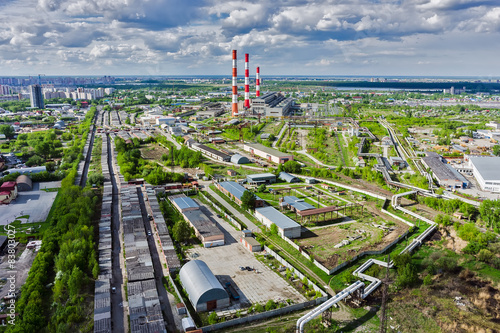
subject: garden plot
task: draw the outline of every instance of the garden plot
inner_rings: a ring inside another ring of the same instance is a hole
[[[301,238],[295,240],[303,249],[330,270],[341,263],[351,259],[361,252],[370,251],[381,250],[409,229],[407,225],[399,222],[385,222],[379,219],[375,219],[368,222],[357,222],[355,221],[342,223],[330,226],[311,228],[305,233],[303,233]]]

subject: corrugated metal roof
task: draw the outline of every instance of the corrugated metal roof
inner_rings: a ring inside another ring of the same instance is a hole
[[[300,179],[292,175],[285,172],[280,172],[279,174],[279,178],[284,180],[285,181],[290,183],[293,182],[299,182],[300,180]]]
[[[291,219],[274,208],[274,207],[269,206],[267,207],[257,208],[256,211],[257,212],[265,217],[273,223],[277,225],[279,228],[284,230],[287,229],[291,228],[300,227],[300,225]]]
[[[192,199],[186,196],[180,196],[173,199],[172,200],[181,210],[189,208],[195,208],[200,206]]]
[[[192,260],[184,265],[181,269],[179,273],[182,284],[189,296],[191,302],[195,308],[201,302],[205,302],[212,299],[206,299],[206,294],[209,293],[211,297],[216,297],[213,299],[223,299],[228,298],[227,293],[222,286],[205,262],[198,260]]]
[[[315,209],[316,207],[306,202],[302,199],[300,199],[294,196],[286,196],[283,198],[286,203],[293,207],[298,211],[302,211],[311,209]]]

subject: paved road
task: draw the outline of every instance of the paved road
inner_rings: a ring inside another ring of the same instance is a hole
[[[151,225],[147,216],[148,215],[144,200],[144,197],[140,187],[137,187],[137,191],[144,224],[147,235],[151,233],[151,236],[147,236],[147,239],[154,270],[156,286],[164,318],[167,322],[167,332],[173,332],[177,331],[171,307],[169,301],[168,294],[162,282],[163,272],[162,264],[158,253],[157,244],[153,236],[154,230],[152,230]]]
[[[247,228],[253,232],[260,232],[260,229],[251,221],[243,214],[241,213],[233,207],[209,187],[210,182],[205,183],[207,184],[202,184],[204,185],[204,189],[216,200],[220,203],[242,222],[247,225]]]
[[[279,133],[276,139],[272,144],[272,147],[275,148],[279,140],[279,139],[285,130],[287,130],[287,124],[286,121]]]
[[[114,170],[112,166],[111,140],[108,138],[108,165],[110,172],[110,177],[113,188],[112,217],[112,287],[116,287],[116,293],[111,293],[111,306],[112,326],[114,332],[128,332],[128,320],[127,316],[124,312],[126,311],[126,306],[124,306],[124,299],[123,276],[121,263],[123,258],[121,245],[122,243],[120,238],[121,232],[119,194],[117,183]]]

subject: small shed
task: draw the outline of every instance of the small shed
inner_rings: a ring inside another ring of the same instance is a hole
[[[33,185],[32,181],[28,176],[24,175],[20,175],[16,180],[17,185],[18,189],[19,192],[28,191],[34,190],[33,189]]]
[[[232,169],[228,169],[227,172],[228,176],[232,176],[233,177],[237,175],[237,172],[236,171]]]
[[[242,237],[241,236],[240,241],[245,248],[251,252],[259,252],[262,250],[262,246],[261,245],[255,238],[251,237]]]

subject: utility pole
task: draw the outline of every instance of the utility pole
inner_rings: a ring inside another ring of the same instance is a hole
[[[387,265],[386,276],[384,280],[383,281],[382,302],[381,307],[381,320],[379,333],[384,333],[388,330],[386,329],[387,323],[386,304],[387,302],[389,278],[389,271],[390,255],[389,253],[387,260]]]

